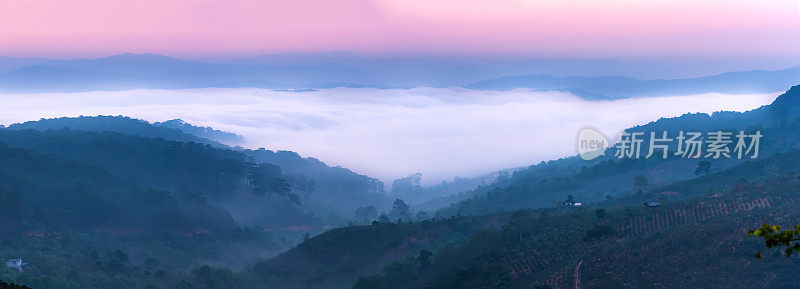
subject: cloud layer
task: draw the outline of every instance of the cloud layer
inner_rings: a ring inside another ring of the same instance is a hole
[[[581,128],[591,126],[611,135],[624,128],[665,117],[677,116],[689,112],[712,112],[722,110],[744,111],[769,103],[779,94],[741,95],[710,94],[589,102],[563,92],[532,92],[521,90],[498,92],[448,88],[384,89],[358,88],[340,88],[315,91],[293,92],[258,89],[210,89],[172,90],[138,90],[109,92],[22,94],[0,94],[0,123],[5,124],[43,118],[86,115],[123,115],[154,121],[180,118],[196,125],[208,126],[240,134],[246,138],[245,147],[295,151],[304,156],[314,156],[332,165],[338,165],[388,181],[415,172],[423,172],[426,183],[433,183],[456,176],[470,176],[508,167],[523,166],[576,153],[575,139]]]

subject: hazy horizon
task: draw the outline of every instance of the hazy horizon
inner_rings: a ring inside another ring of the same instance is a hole
[[[360,68],[381,65],[392,65],[407,66],[407,70],[419,65],[460,66],[469,67],[473,70],[495,70],[499,71],[525,64],[527,68],[513,70],[503,75],[540,74],[559,76],[623,76],[646,80],[651,79],[669,79],[701,77],[729,72],[755,70],[777,70],[800,66],[800,55],[792,56],[737,56],[733,57],[717,55],[709,56],[647,56],[643,57],[629,56],[591,57],[576,55],[528,55],[482,54],[412,53],[382,53],[378,54],[362,53],[346,50],[299,51],[293,50],[273,52],[266,51],[243,54],[214,53],[201,55],[187,55],[179,53],[161,53],[154,51],[133,51],[123,49],[108,52],[71,55],[48,54],[38,55],[0,54],[0,73],[32,65],[49,64],[48,61],[69,61],[94,60],[128,54],[152,54],[176,59],[216,64],[273,65],[305,65],[338,64]],[[604,70],[600,70],[598,63],[605,63]]]

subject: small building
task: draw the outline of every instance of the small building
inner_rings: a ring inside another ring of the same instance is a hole
[[[644,203],[643,206],[650,207],[657,207],[661,206],[661,203],[659,202],[646,202],[648,203]]]
[[[22,267],[28,263],[23,263],[22,259],[10,259],[6,261],[6,263],[7,267],[15,269],[22,271]]]

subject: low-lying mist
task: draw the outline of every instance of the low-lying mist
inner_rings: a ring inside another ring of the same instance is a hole
[[[3,125],[42,118],[87,115],[124,115],[154,122],[180,118],[195,125],[208,126],[242,135],[245,139],[244,147],[295,151],[304,156],[313,156],[333,165],[340,165],[361,173],[380,178],[386,182],[416,172],[423,173],[426,185],[457,176],[471,176],[509,167],[524,166],[576,153],[575,139],[580,129],[589,126],[597,128],[612,137],[621,129],[665,117],[677,116],[689,112],[712,112],[721,110],[744,111],[770,103],[780,93],[748,95],[708,94],[650,98],[635,98],[610,101],[587,101],[566,92],[484,91],[455,88],[376,89],[370,88],[340,88],[311,91],[278,91],[251,88],[239,89],[208,88],[184,90],[139,90],[104,92],[21,94],[0,94],[0,121]]]

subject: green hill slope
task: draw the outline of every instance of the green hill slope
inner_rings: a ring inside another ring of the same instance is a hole
[[[745,232],[767,221],[793,225],[800,217],[800,194],[796,191],[800,184],[800,153],[793,151],[711,175],[661,188],[647,195],[637,195],[605,202],[590,207],[529,210],[516,211],[501,229],[480,231],[468,240],[443,247],[434,254],[434,263],[429,267],[405,263],[407,271],[392,270],[391,264],[378,274],[361,278],[355,288],[526,288],[538,286],[546,288],[795,288],[800,260],[779,257],[756,260],[752,254],[763,247],[759,240],[747,238]],[[656,208],[637,205],[665,191],[674,191],[695,197],[672,197]],[[604,209],[606,214],[596,214],[595,209]],[[755,177],[761,181],[746,181]]]
[[[273,151],[264,149],[252,150],[227,146],[218,142],[238,142],[239,136],[205,127],[197,127],[179,120],[154,123],[122,116],[82,116],[72,118],[66,117],[25,122],[11,125],[5,129],[7,138],[11,138],[13,131],[35,130],[44,132],[36,137],[62,137],[44,142],[31,139],[7,141],[10,145],[67,155],[73,157],[80,153],[80,160],[90,159],[95,162],[100,158],[118,158],[110,162],[104,162],[104,166],[124,176],[135,175],[130,169],[116,170],[132,162],[121,158],[129,158],[143,165],[152,157],[148,155],[157,151],[165,153],[169,149],[162,148],[166,142],[157,139],[181,143],[182,150],[191,149],[194,151],[182,153],[202,153],[199,158],[207,161],[209,153],[218,158],[253,162],[257,164],[266,163],[280,167],[293,180],[308,183],[304,186],[315,193],[306,201],[316,204],[319,210],[349,217],[356,207],[377,204],[388,205],[392,201],[384,196],[384,185],[379,180],[355,173],[345,168],[329,166],[317,159],[308,157],[304,158],[292,151]],[[199,182],[192,188],[186,183],[180,185],[186,189],[210,189],[219,190],[220,185]],[[220,164],[193,164],[194,170],[218,168]],[[161,177],[164,171],[136,169],[137,174],[148,173]],[[103,143],[105,149],[92,156],[96,149],[91,142]],[[74,131],[93,132],[98,134],[86,134],[88,139],[81,142],[82,134]],[[161,168],[160,164],[150,162],[147,166],[157,169]],[[138,140],[135,137],[156,139],[147,141]],[[173,178],[158,178],[171,183]],[[212,177],[203,179],[211,181],[218,178]],[[139,148],[133,146],[142,144],[147,146]],[[169,173],[176,168],[168,166]],[[232,187],[225,183],[222,187],[227,188]],[[68,145],[72,147],[60,147]]]
[[[567,195],[572,195],[582,202],[598,202],[610,197],[617,197],[633,193],[632,178],[640,174],[647,178],[651,187],[657,187],[697,177],[695,170],[700,160],[711,161],[712,171],[720,171],[746,162],[737,158],[705,159],[689,159],[674,155],[677,144],[673,142],[668,158],[630,159],[626,158],[620,159],[614,157],[615,149],[609,147],[604,156],[590,161],[583,161],[578,156],[545,162],[514,173],[509,181],[481,188],[471,193],[472,198],[451,205],[437,213],[442,216],[452,216],[460,214],[480,214],[505,209],[546,207],[563,201]],[[712,115],[700,114],[688,114],[675,118],[663,119],[628,129],[627,132],[644,132],[642,152],[647,155],[650,132],[668,132],[670,137],[675,138],[679,131],[692,132],[705,132],[721,130],[733,132],[745,131],[749,133],[760,131],[763,136],[760,143],[759,157],[762,158],[797,147],[800,142],[800,104],[800,86],[795,86],[777,98],[773,104],[743,113],[731,112],[720,112]]]
[[[64,229],[77,230],[111,229],[122,230],[175,231],[192,232],[199,229],[214,230],[234,227],[234,221],[227,212],[202,201],[184,200],[177,198],[166,191],[143,188],[120,178],[99,167],[68,160],[52,155],[41,155],[25,150],[12,148],[0,143],[0,196],[2,207],[0,220],[4,223],[1,230],[12,233],[59,231]]]

